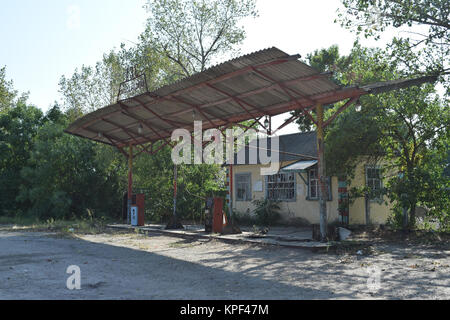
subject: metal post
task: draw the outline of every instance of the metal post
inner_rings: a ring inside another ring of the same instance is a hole
[[[232,219],[233,219],[233,166],[234,165],[230,164],[229,169],[229,218]]]
[[[177,221],[176,205],[177,197],[177,165],[174,165],[174,189],[173,206],[173,213],[174,221]]]
[[[272,134],[272,116],[269,116],[269,132],[268,132],[271,137]]]
[[[327,205],[328,193],[326,171],[325,155],[324,142],[324,131],[323,127],[324,117],[324,110],[322,104],[318,104],[316,109],[317,111],[317,136],[318,158],[319,191],[320,220],[320,227],[321,241],[327,241]]]
[[[131,210],[133,193],[132,189],[133,179],[133,147],[130,143],[129,148],[129,154],[128,161],[129,159],[128,167],[129,171],[128,172],[128,191],[127,210],[127,224],[131,224]]]

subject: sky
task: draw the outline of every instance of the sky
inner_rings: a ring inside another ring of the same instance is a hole
[[[15,89],[30,93],[30,102],[45,111],[55,102],[62,98],[58,92],[58,83],[62,75],[70,76],[75,70],[83,65],[93,65],[102,58],[103,54],[123,43],[132,45],[144,29],[147,13],[143,6],[146,0],[15,0],[2,3],[0,14],[0,67],[6,66],[7,78],[13,80]],[[337,16],[336,10],[340,5],[340,0],[258,0],[257,5],[260,18],[244,20],[247,37],[241,49],[242,55],[274,46],[290,54],[301,54],[304,58],[310,52],[336,44],[340,47],[341,53],[345,54],[349,52],[355,40],[356,35],[334,23]],[[384,46],[395,34],[388,32],[381,41],[367,40],[362,41],[364,46]],[[297,131],[294,124],[282,130],[281,134],[291,133]],[[274,118],[274,127],[281,124],[286,115]]]

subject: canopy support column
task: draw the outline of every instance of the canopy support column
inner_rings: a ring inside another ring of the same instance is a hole
[[[127,224],[131,224],[131,211],[133,192],[133,147],[130,143],[129,147],[128,164],[128,190],[127,197],[128,195],[127,204]]]
[[[318,165],[319,187],[319,195],[320,217],[320,229],[321,241],[327,241],[327,206],[328,192],[326,172],[325,154],[324,133],[324,110],[322,104],[318,104],[316,109],[317,111],[317,136],[318,158]]]
[[[178,216],[177,211],[177,203],[178,183],[178,167],[175,163],[174,166],[174,176],[173,181],[174,185],[173,204],[173,213],[171,218],[169,222],[166,227],[166,230],[173,230],[184,229],[184,227],[181,223]]]
[[[177,206],[177,185],[178,173],[177,166],[175,163],[174,168],[174,189],[173,206],[173,218],[176,222],[177,218],[177,212],[176,214]]]
[[[233,219],[233,166],[234,165],[230,164],[229,169],[229,219]]]

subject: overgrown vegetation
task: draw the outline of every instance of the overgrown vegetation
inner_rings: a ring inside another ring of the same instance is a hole
[[[450,200],[448,191],[450,186],[450,176],[444,172],[449,165],[448,158],[450,139],[450,111],[447,98],[439,95],[434,84],[419,86],[373,96],[365,96],[360,98],[361,109],[350,108],[338,116],[326,132],[326,153],[328,174],[346,177],[350,184],[354,176],[356,166],[362,162],[371,165],[381,165],[385,179],[382,190],[373,190],[364,186],[350,191],[353,197],[374,197],[376,192],[378,197],[394,203],[394,215],[408,208],[410,227],[414,229],[416,220],[416,211],[419,206],[429,208],[429,215],[438,218],[442,228],[449,228]],[[422,53],[409,53],[407,66],[403,63],[404,56],[398,56],[399,51],[363,48],[356,42],[353,51],[347,56],[341,56],[337,46],[318,51],[308,56],[308,62],[321,71],[334,71],[334,81],[344,86],[359,85],[380,81],[420,76]],[[310,130],[311,124],[307,117],[301,117],[298,122],[300,130]],[[326,107],[328,116],[337,110],[341,104]],[[414,69],[410,60],[416,61]]]
[[[275,224],[280,218],[280,212],[279,214],[280,207],[278,202],[267,199],[263,199],[261,200],[257,200],[253,201],[255,208],[254,212],[256,219],[257,223],[263,226],[270,226]]]
[[[17,217],[8,217],[2,216],[0,219],[1,230],[6,231],[41,232],[56,232],[62,235],[72,236],[78,234],[98,234],[108,232],[107,224],[113,222],[113,220],[103,218],[97,219],[91,219],[87,218],[83,219],[69,220],[66,219],[62,220],[56,220],[52,218],[46,220],[42,220],[32,217],[27,217],[23,218]]]
[[[243,18],[257,16],[254,0],[228,0],[206,1],[182,0],[148,0],[149,21],[136,46],[128,47],[123,44],[107,53],[95,66],[82,66],[69,77],[61,77],[59,85],[62,101],[45,113],[28,103],[26,94],[20,95],[6,76],[6,68],[0,68],[0,217],[17,221],[49,221],[67,219],[100,219],[104,217],[116,219],[121,217],[122,197],[126,189],[127,163],[125,157],[115,149],[65,134],[63,130],[74,120],[115,101],[127,67],[134,66],[145,73],[151,90],[206,69],[215,63],[236,55],[245,37],[245,31],[240,24]],[[381,159],[387,160],[386,173],[395,172],[386,178],[383,195],[395,203],[393,223],[398,226],[400,214],[405,206],[410,214],[411,228],[415,226],[417,206],[428,207],[428,218],[437,220],[441,229],[450,229],[450,135],[449,80],[449,7],[447,1],[433,0],[395,1],[341,0],[347,10],[338,18],[344,26],[370,37],[378,37],[389,25],[398,28],[415,24],[427,26],[429,32],[419,39],[395,38],[387,49],[364,48],[357,41],[349,55],[340,55],[337,45],[307,55],[307,62],[321,72],[334,71],[333,80],[344,86],[359,85],[379,81],[429,74],[439,74],[439,84],[447,90],[442,96],[433,84],[361,98],[362,110],[349,109],[341,114],[327,130],[327,166],[329,173],[351,178],[357,161],[363,157],[370,163],[376,163]],[[153,221],[163,221],[172,213],[173,165],[170,158],[170,150],[167,146],[154,156],[141,156],[135,161],[134,176],[136,190],[143,189],[147,197],[147,218]],[[223,173],[219,166],[183,166],[178,167],[179,176],[178,209],[181,218],[200,221],[205,197],[224,192]],[[260,224],[271,224],[277,221],[279,206],[275,203],[265,200],[256,202],[255,216]],[[311,130],[312,124],[306,116],[297,121],[301,130]],[[351,191],[355,197],[363,197],[374,191],[366,188]],[[342,105],[326,106],[328,116]],[[243,216],[241,220],[250,220],[251,216]]]
[[[341,155],[339,164],[348,163],[351,157],[370,154],[383,157],[391,165],[384,190],[390,201],[394,202],[395,206],[391,221],[398,222],[404,208],[408,209],[410,228],[415,228],[417,207],[422,206],[428,209],[428,218],[435,218],[443,229],[450,229],[450,186],[449,163],[450,127],[449,88],[450,60],[450,11],[448,1],[436,0],[415,0],[407,1],[385,0],[342,0],[345,9],[339,13],[338,20],[342,26],[360,34],[377,40],[383,37],[383,32],[389,28],[396,29],[397,34],[385,50],[378,49],[353,51],[349,57],[335,57],[333,64],[326,63],[321,65],[335,66],[340,82],[346,84],[364,84],[368,80],[372,81],[411,77],[423,75],[438,75],[438,84],[412,88],[361,99],[362,112],[358,113],[350,111],[338,120],[327,136],[332,151],[341,150],[343,142],[351,141]],[[345,132],[350,132],[356,139],[348,140],[351,136]],[[358,152],[349,149],[357,145]],[[439,86],[445,90],[436,91]],[[415,28],[420,27],[420,33]]]
[[[0,70],[0,216],[16,219],[37,219],[44,222],[51,219],[121,218],[122,198],[126,189],[127,177],[127,162],[124,156],[113,148],[68,135],[62,132],[71,122],[88,113],[115,102],[120,84],[124,79],[126,69],[132,65],[146,74],[150,91],[209,67],[220,59],[225,52],[238,54],[238,46],[245,39],[245,33],[239,22],[244,18],[256,16],[255,1],[222,0],[211,2],[201,2],[190,0],[178,0],[162,1],[148,1],[149,20],[136,46],[128,47],[123,44],[107,53],[95,66],[83,66],[75,71],[71,77],[62,76],[59,85],[62,101],[61,105],[56,105],[45,114],[38,108],[29,104],[26,95],[19,96],[11,81],[6,78],[6,68]],[[147,221],[163,221],[171,215],[173,202],[173,166],[170,147],[166,147],[154,156],[141,155],[134,163],[134,190],[146,193]],[[203,204],[206,197],[223,192],[224,186],[222,169],[218,166],[179,166],[178,214],[184,219],[200,221],[203,215]]]

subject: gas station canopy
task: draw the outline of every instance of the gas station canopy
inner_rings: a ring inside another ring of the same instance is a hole
[[[66,129],[67,133],[121,148],[145,144],[158,141],[168,141],[174,129],[186,129],[193,132],[194,121],[203,121],[203,129],[228,127],[240,122],[252,119],[256,121],[265,116],[273,116],[295,110],[302,110],[312,121],[316,122],[310,112],[318,105],[326,105],[345,100],[347,101],[341,111],[364,95],[383,92],[434,81],[436,77],[432,76],[403,80],[390,81],[372,84],[365,86],[340,87],[331,80],[331,73],[319,73],[313,68],[300,61],[298,55],[291,56],[276,48],[270,48],[231,60],[152,92],[148,92],[123,100],[89,114],[77,120]]]

